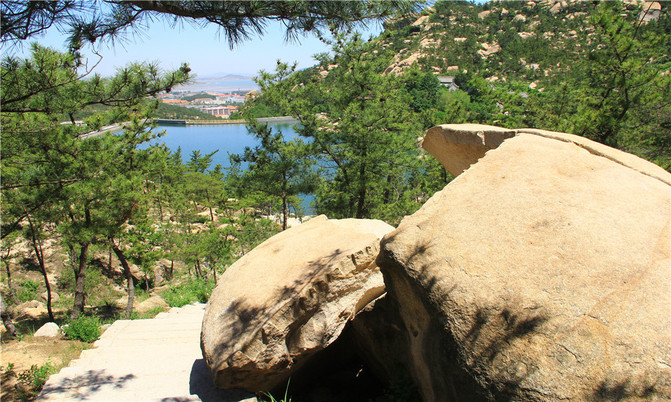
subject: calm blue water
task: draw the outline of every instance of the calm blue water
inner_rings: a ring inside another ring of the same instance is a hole
[[[213,161],[210,168],[214,168],[218,164],[225,168],[230,166],[229,154],[240,154],[244,152],[245,147],[252,147],[258,145],[259,141],[247,131],[246,125],[242,124],[225,124],[227,125],[179,126],[166,125],[157,127],[154,131],[158,132],[165,131],[165,135],[152,141],[148,145],[164,143],[174,153],[180,146],[182,151],[182,159],[185,163],[189,161],[191,153],[195,150],[199,150],[202,156],[217,150],[219,151],[212,156]],[[273,128],[273,132],[279,129],[287,140],[298,135],[293,129],[291,123],[272,123],[268,125]],[[303,200],[301,207],[306,214],[312,214],[313,210],[310,205],[315,198],[310,194],[299,195]]]
[[[245,124],[225,124],[227,125],[160,126],[154,132],[166,131],[166,135],[154,140],[150,144],[165,143],[170,150],[175,151],[181,146],[182,152],[182,158],[185,163],[189,161],[191,153],[195,150],[200,150],[202,156],[217,150],[219,151],[213,157],[212,169],[219,163],[224,167],[230,166],[229,154],[240,154],[244,152],[245,147],[253,147],[259,143],[254,136],[249,134]],[[269,124],[273,130],[281,130],[287,140],[297,135],[292,128],[292,124],[282,123]]]

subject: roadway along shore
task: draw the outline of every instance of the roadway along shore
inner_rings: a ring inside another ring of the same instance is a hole
[[[241,119],[228,120],[226,119],[198,120],[170,119],[156,119],[158,124],[188,125],[212,125],[235,124],[245,124],[247,120]],[[279,116],[277,117],[266,117],[257,119],[258,121],[263,123],[284,122],[290,123],[298,121],[293,116]]]
[[[202,120],[165,119],[156,119],[156,122],[161,125],[216,125],[239,124],[246,124],[246,120],[242,119],[228,120],[224,119]],[[84,139],[122,130],[124,125],[129,122],[117,123],[105,126],[98,130],[83,134],[79,136],[80,139]],[[294,123],[298,121],[291,116],[280,116],[276,117],[268,117],[256,119],[260,122],[265,123],[285,122],[288,123]]]

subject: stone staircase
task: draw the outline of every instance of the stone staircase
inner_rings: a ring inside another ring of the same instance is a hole
[[[199,344],[200,331],[205,304],[193,304],[161,313],[153,319],[141,320],[120,320],[111,325],[94,344],[94,348],[83,351],[78,359],[49,378],[37,400],[56,400],[60,401],[83,400],[112,401],[168,401],[172,402],[193,401],[257,401],[253,395],[242,391],[221,390],[214,387],[209,371],[203,359]]]

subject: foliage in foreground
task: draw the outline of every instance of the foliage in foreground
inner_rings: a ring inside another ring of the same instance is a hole
[[[19,383],[16,387],[18,395],[21,400],[33,400],[42,389],[47,380],[50,375],[55,373],[56,369],[52,363],[48,361],[41,366],[33,365],[27,370],[17,373],[15,372],[13,363],[9,363],[6,368],[2,369],[2,379],[17,378]]]

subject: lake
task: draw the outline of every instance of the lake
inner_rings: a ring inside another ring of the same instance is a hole
[[[248,132],[245,124],[224,124],[222,125],[190,125],[186,126],[168,125],[159,126],[154,132],[166,131],[166,135],[154,140],[149,144],[165,143],[170,150],[175,151],[181,146],[182,152],[182,158],[185,163],[189,161],[191,153],[195,150],[199,150],[203,155],[219,150],[213,157],[211,168],[220,163],[224,168],[230,166],[229,154],[240,154],[244,152],[245,147],[252,147],[259,144],[258,140]],[[280,130],[287,139],[292,138],[298,134],[292,129],[293,123],[272,123],[268,125],[275,131]]]
[[[217,150],[219,151],[212,156],[213,161],[210,168],[214,168],[218,163],[224,167],[230,167],[229,154],[240,154],[244,152],[245,147],[252,147],[258,145],[259,141],[249,133],[245,124],[225,124],[221,125],[189,125],[185,126],[173,125],[162,125],[156,128],[155,132],[165,131],[165,135],[152,141],[149,145],[164,143],[173,152],[181,146],[183,162],[188,162],[193,151],[198,149],[203,156]],[[281,131],[286,139],[294,138],[297,134],[292,128],[293,123],[283,122],[281,123],[268,123],[274,132]],[[301,194],[300,196],[303,200],[301,207],[306,214],[312,214],[313,210],[310,205],[314,198],[311,194]]]

